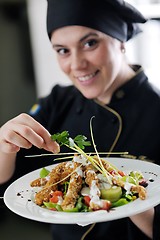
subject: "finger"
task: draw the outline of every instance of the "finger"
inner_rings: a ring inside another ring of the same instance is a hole
[[[18,121],[24,127],[22,130],[18,129],[14,130],[21,134],[22,135],[30,142],[34,145],[40,148],[43,148],[49,151],[54,152],[56,153],[60,151],[60,149],[59,144],[52,140],[51,141],[51,136],[50,134],[43,126],[30,116],[26,114],[23,113],[18,116],[18,120],[16,117],[13,121],[13,123]],[[22,133],[19,132],[23,130],[23,133],[21,132]],[[27,127],[28,125],[28,129]]]
[[[7,142],[3,142],[3,144],[1,144],[0,148],[1,152],[8,153],[17,153],[20,149],[21,148],[13,144]]]
[[[33,145],[39,148],[42,148],[44,141],[42,137],[40,136],[34,131],[29,127],[24,125],[19,124],[13,125],[9,127],[11,127],[11,129],[6,130],[6,141],[16,145],[22,148],[29,148]]]
[[[45,150],[56,153],[60,152],[60,147],[58,143],[54,141],[50,138],[49,137],[49,141],[43,143],[45,144],[42,146]]]
[[[20,115],[21,119],[21,123],[25,124],[27,120],[27,126],[31,127],[39,136],[41,136],[44,142],[42,143],[41,148],[44,148],[45,150],[57,153],[60,151],[60,147],[59,144],[51,139],[51,135],[50,134],[43,126],[30,116],[26,114],[22,114]],[[41,147],[39,146],[41,145],[37,144],[35,145]]]

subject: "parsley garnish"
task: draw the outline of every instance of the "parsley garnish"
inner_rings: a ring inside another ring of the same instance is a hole
[[[86,146],[91,146],[91,145],[90,141],[85,141],[88,139],[83,135],[78,135],[74,138],[72,139],[69,135],[68,131],[62,131],[64,132],[54,134],[51,136],[52,140],[53,140],[59,143],[60,146],[65,145],[70,148],[72,148],[76,147],[76,145],[81,149],[83,149],[84,150]]]

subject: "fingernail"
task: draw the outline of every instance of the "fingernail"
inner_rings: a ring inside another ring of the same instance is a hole
[[[59,153],[60,151],[60,147],[58,143],[56,142],[54,142],[54,151],[55,153]]]
[[[49,151],[50,151],[54,153],[59,153],[60,151],[60,147],[58,143],[54,141],[52,141],[52,143],[47,147]]]

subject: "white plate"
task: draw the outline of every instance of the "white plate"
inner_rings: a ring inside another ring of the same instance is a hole
[[[73,213],[57,212],[46,209],[38,206],[33,202],[33,198],[35,191],[34,189],[30,187],[30,182],[35,179],[39,177],[40,169],[34,171],[20,178],[14,182],[9,186],[5,192],[4,197],[4,201],[7,207],[12,211],[17,214],[26,218],[42,222],[50,223],[69,224],[77,224],[83,226],[96,222],[101,222],[113,220],[122,218],[137,214],[157,205],[160,203],[160,166],[155,164],[143,161],[131,159],[121,158],[109,158],[109,161],[115,165],[120,169],[126,172],[133,170],[140,170],[143,174],[145,178],[150,182],[147,188],[147,200],[142,200],[138,199],[124,206],[118,207],[108,212],[103,210],[93,212],[81,213]],[[50,170],[54,167],[52,166],[45,167]],[[151,179],[154,181],[149,181]]]

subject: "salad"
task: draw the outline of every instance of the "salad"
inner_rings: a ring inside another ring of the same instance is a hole
[[[85,136],[79,135],[73,139],[69,137],[69,133],[65,130],[64,132],[52,135],[52,139],[57,141],[60,145],[64,145],[74,151],[74,155],[70,156],[70,160],[61,162],[58,164],[50,171],[45,168],[41,169],[39,178],[34,180],[30,183],[31,187],[40,187],[40,190],[35,193],[34,200],[37,205],[56,211],[73,212],[85,212],[101,210],[109,210],[129,203],[139,198],[144,201],[148,195],[146,190],[147,184],[141,172],[137,171],[131,171],[127,173],[120,170],[109,161],[100,157],[96,149],[93,138],[92,140],[95,150],[94,156],[92,153],[86,153],[84,150],[85,147],[90,145]]]

